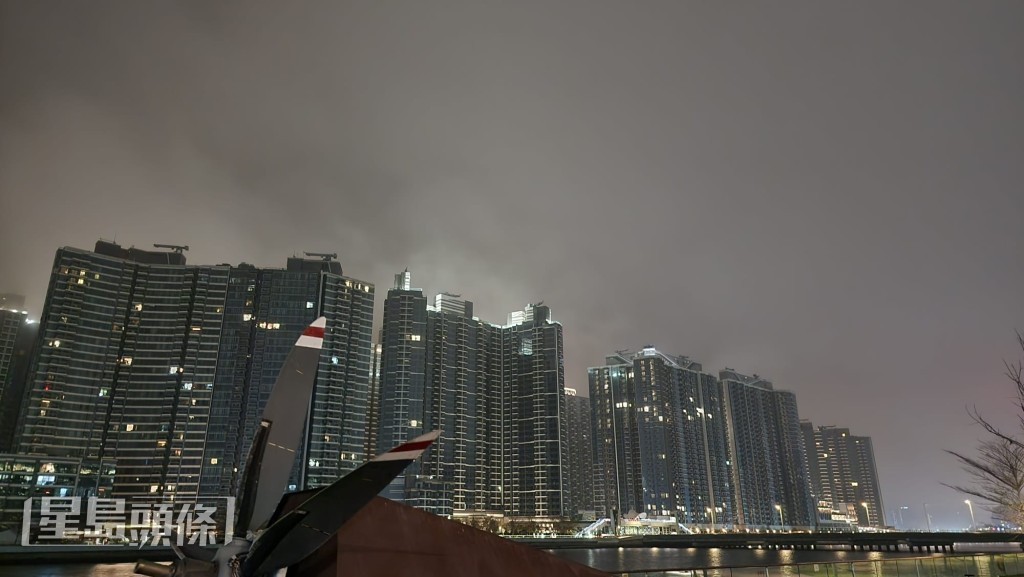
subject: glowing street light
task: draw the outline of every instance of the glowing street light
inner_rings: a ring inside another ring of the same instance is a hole
[[[972,531],[976,527],[976,523],[975,518],[973,511],[973,507],[971,502],[968,498],[964,501],[966,505],[967,503],[970,513],[972,522],[971,527]]]
[[[706,507],[706,511],[710,514],[711,520],[712,530],[714,530],[716,522],[715,517],[715,512],[713,507]]]
[[[864,509],[866,514],[867,526],[871,526],[870,512],[868,507],[868,503],[866,502],[862,502],[861,505]]]
[[[780,517],[780,525],[784,529],[785,525],[784,520],[784,516],[782,508],[783,507],[779,504],[775,504],[774,507],[779,513]]]

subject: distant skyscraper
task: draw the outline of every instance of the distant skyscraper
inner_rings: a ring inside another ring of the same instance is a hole
[[[632,513],[637,514],[644,511],[643,492],[643,483],[636,411],[634,372],[632,360],[628,355],[618,354],[605,358],[605,366],[588,368],[592,417],[595,478],[595,508],[599,515],[615,518]]]
[[[770,382],[760,377],[743,375],[730,369],[720,371],[720,379],[724,388],[729,426],[731,451],[734,462],[733,471],[736,499],[737,524],[748,527],[789,526],[805,527],[814,525],[814,514],[804,445],[800,427],[795,394],[788,392],[774,390]]]
[[[503,510],[502,493],[492,489],[501,484],[501,364],[495,344],[499,329],[473,317],[473,304],[457,295],[443,293],[436,296],[433,307],[428,307],[425,340],[425,365],[424,416],[426,430],[441,429],[443,434],[423,460],[419,485],[421,489],[409,502],[418,507],[446,512],[468,510]]]
[[[224,459],[207,466],[203,491],[222,491],[237,484],[245,463],[258,420],[287,355],[300,332],[317,316],[326,316],[327,325],[301,464],[297,461],[292,477],[296,488],[326,485],[359,465],[366,459],[372,352],[373,285],[343,276],[340,263],[332,260],[289,258],[285,269],[260,269],[247,265],[232,268],[226,304],[223,350],[235,352],[220,356],[215,414],[230,415],[232,421],[222,428],[218,427],[210,442],[210,449],[221,452],[217,443],[224,438]]]
[[[569,453],[568,467],[563,469],[566,479],[568,505],[566,515],[579,520],[594,513],[594,479],[592,431],[590,398],[577,396],[575,389],[566,388],[566,407]]]
[[[10,452],[13,445],[16,425],[21,413],[29,363],[38,333],[38,324],[29,318],[25,311],[4,309],[0,306],[0,453]]]
[[[303,328],[320,314],[329,318],[304,449],[295,484],[321,485],[351,470],[364,459],[373,299],[373,285],[343,277],[338,262],[290,258],[286,269],[260,269],[247,265],[190,266],[181,251],[153,253],[100,241],[93,252],[70,248],[58,249],[40,327],[40,348],[30,378],[29,403],[19,441],[20,450],[31,454],[82,458],[87,470],[114,470],[113,495],[180,496],[230,492],[244,468],[248,440],[288,351]]]
[[[371,359],[371,368],[369,395],[366,453],[368,455],[375,455],[379,453],[377,439],[380,423],[380,399],[379,395],[380,389],[381,363],[382,345],[378,343],[373,345],[373,353]]]
[[[511,511],[513,515],[536,517],[555,517],[565,515],[565,505],[562,466],[568,463],[568,450],[565,411],[563,337],[561,324],[552,320],[549,306],[529,305],[523,311],[510,314],[509,324],[501,328],[504,353],[503,373],[510,376],[511,389],[503,391],[502,405],[507,408],[506,419],[505,469],[511,478],[510,487],[506,488],[512,498]]]
[[[562,364],[561,326],[551,321],[548,307],[529,307],[512,315],[516,319],[503,327],[474,318],[472,303],[450,293],[439,294],[430,306],[422,290],[413,288],[408,270],[397,275],[385,301],[381,345],[380,408],[379,445],[384,447],[432,429],[442,429],[442,436],[418,463],[413,464],[385,491],[388,496],[443,515],[462,510],[495,510],[518,516],[563,516],[562,465],[566,462],[564,384]]]
[[[801,421],[801,427],[807,451],[812,485],[815,489],[820,523],[839,525],[854,523],[860,526],[885,527],[884,511],[870,437],[851,436],[849,429],[826,426],[814,428],[810,421]]]
[[[380,338],[381,352],[380,360],[381,370],[378,395],[380,402],[377,442],[380,448],[395,446],[426,431],[426,416],[424,411],[426,366],[426,330],[427,300],[422,290],[411,288],[411,274],[407,271],[396,275],[394,287],[388,291],[384,304],[383,321]],[[390,499],[403,500],[412,493],[422,460],[412,464],[393,481],[385,493]],[[422,459],[428,458],[443,443],[440,438]]]
[[[685,357],[670,357],[650,346],[633,355],[621,353],[608,357],[606,366],[589,369],[594,421],[594,456],[597,475],[595,482],[598,508],[604,515],[644,513],[651,517],[672,517],[685,524],[724,525],[732,523],[733,495],[729,471],[730,461],[721,388],[714,376],[704,373],[700,364]]]

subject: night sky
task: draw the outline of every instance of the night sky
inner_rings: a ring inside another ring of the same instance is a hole
[[[51,2],[2,0],[0,15],[0,292],[24,293],[38,316],[56,247],[91,247],[98,237],[147,248],[152,243],[190,244],[189,263],[281,265],[301,251],[337,252],[347,274],[377,284],[379,311],[393,274],[409,266],[415,283],[431,295],[447,289],[474,301],[479,317],[503,323],[507,312],[543,299],[566,329],[566,385],[586,390],[586,370],[614,350],[652,345],[697,359],[713,372],[725,367],[762,375],[797,393],[802,417],[873,436],[886,509],[907,506],[906,523],[924,526],[922,503],[928,502],[937,527],[969,525],[964,497],[940,485],[965,481],[946,449],[970,451],[981,435],[964,410],[973,404],[1007,427],[1016,424],[1001,361],[1017,359],[1014,332],[1024,321],[1024,1],[710,2],[600,0],[512,2]]]

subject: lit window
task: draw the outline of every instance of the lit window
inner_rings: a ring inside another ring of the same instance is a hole
[[[252,315],[248,313],[246,313],[242,315],[243,321],[246,322],[250,321],[252,319]]]
[[[80,278],[79,278],[77,282],[77,284],[82,285],[84,284],[84,279]]]
[[[136,303],[134,306],[134,310],[137,311],[142,311],[143,309],[143,305],[140,303]]]
[[[126,366],[131,366],[133,361],[133,357],[122,357],[120,360],[120,364]]]
[[[306,309],[312,309],[314,305],[314,303],[310,301],[307,301],[306,304]]]
[[[179,372],[179,368],[176,366],[170,366],[169,369],[169,373],[167,374],[173,375],[177,374]]]
[[[101,388],[99,391],[98,396],[100,397],[104,397],[108,396],[109,392],[110,391],[106,388]]]
[[[418,425],[418,421],[416,420],[411,420],[410,422],[410,426],[413,427],[417,427]]]
[[[150,493],[156,493],[158,490],[158,485],[152,485],[150,489]]]
[[[210,460],[210,464],[214,465],[218,464],[219,461],[217,457],[212,457]]]
[[[135,425],[130,423],[128,424],[126,424],[125,429],[126,431],[130,432],[135,430]]]
[[[337,365],[339,362],[339,358],[336,356],[332,356],[331,360],[332,364]]]
[[[183,390],[192,390],[193,388],[193,383],[191,382],[186,382],[182,385]]]

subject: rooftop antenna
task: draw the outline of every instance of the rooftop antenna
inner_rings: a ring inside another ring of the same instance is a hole
[[[162,248],[169,249],[178,254],[183,254],[183,251],[189,250],[189,246],[185,245],[158,244],[157,244],[153,244],[154,248]]]
[[[329,262],[337,259],[337,253],[321,253],[307,252],[303,252],[304,256],[319,258],[325,262]]]

